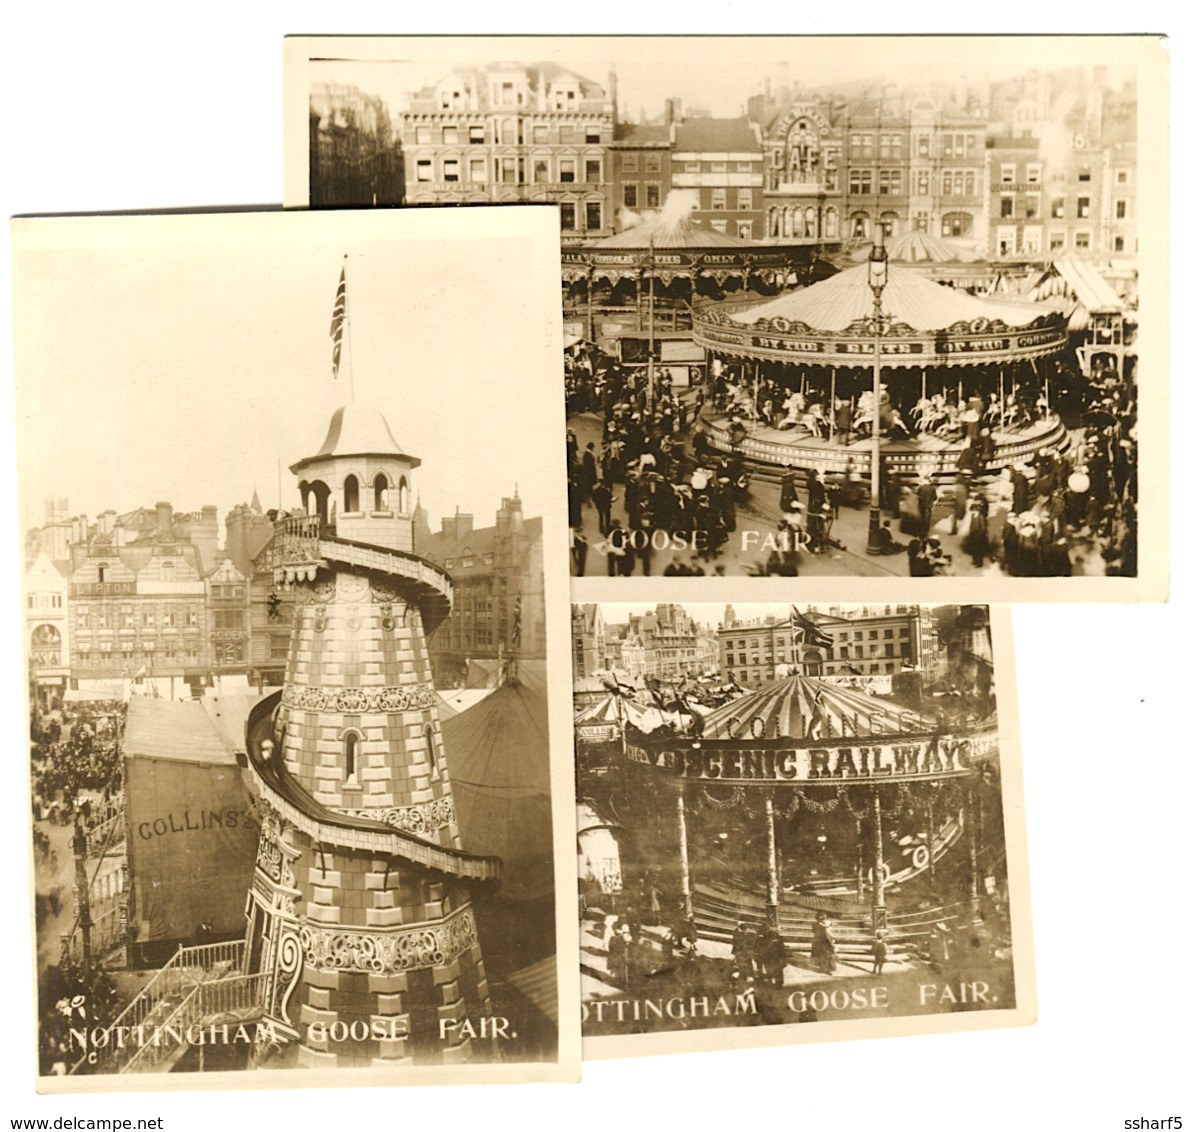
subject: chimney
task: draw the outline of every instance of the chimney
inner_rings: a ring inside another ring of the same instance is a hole
[[[169,534],[171,530],[173,521],[172,505],[168,502],[158,502],[156,505],[156,531],[160,534]]]

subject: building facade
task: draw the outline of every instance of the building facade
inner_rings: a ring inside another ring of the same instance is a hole
[[[853,611],[849,617],[835,610],[809,612],[807,617],[831,642],[825,646],[807,642],[803,629],[793,626],[790,619],[776,617],[723,623],[718,632],[721,675],[745,688],[758,688],[796,671],[811,677],[869,675],[889,675],[912,670],[922,671],[931,680],[947,661],[933,620],[920,607],[899,605]]]
[[[227,675],[247,675],[251,660],[250,642],[249,578],[238,570],[230,559],[225,558],[206,579],[208,608],[209,654],[213,673],[218,683],[219,677]]]
[[[755,106],[755,113],[768,113],[763,135],[765,154],[765,179],[763,193],[765,213],[765,235],[768,240],[836,240],[840,238],[844,192],[841,174],[842,131],[835,121],[832,100],[806,97],[779,108],[760,103]]]
[[[1040,158],[1039,139],[1027,136],[1014,137],[992,137],[987,142],[989,197],[989,213],[991,217],[990,256],[995,259],[1038,258],[1044,249],[1045,234],[1043,165]]]
[[[675,188],[694,190],[698,196],[698,205],[691,215],[693,223],[727,234],[748,239],[761,239],[764,233],[765,215],[763,199],[764,175],[764,153],[759,128],[744,116],[739,118],[691,118],[674,125],[672,147],[672,184]]]
[[[414,204],[545,201],[560,204],[563,243],[587,242],[612,234],[616,209],[608,151],[615,129],[615,82],[611,76],[609,89],[554,63],[499,63],[488,66],[457,69],[431,86],[412,93],[401,119],[407,202]]]
[[[635,125],[619,127],[617,139],[608,146],[608,160],[611,168],[614,223],[618,230],[633,226],[634,217],[647,217],[658,212],[672,187],[671,125]]]
[[[418,552],[447,571],[453,579],[454,599],[452,612],[429,638],[428,645],[437,682],[447,687],[466,672],[466,661],[516,656],[525,659],[546,658],[546,633],[542,557],[542,519],[525,517],[519,495],[504,498],[492,526],[475,528],[472,514],[458,513],[442,520],[440,531],[420,539]]]
[[[114,689],[124,681],[166,680],[173,695],[185,683],[196,689],[210,680],[207,593],[199,548],[179,538],[170,503],[158,503],[153,529],[145,529],[143,512],[133,512],[128,525],[116,520],[111,512],[103,513],[86,541],[73,545],[69,598],[72,679],[80,684],[96,682]]]
[[[404,203],[405,182],[401,141],[395,134],[387,107],[381,99],[364,93],[354,86],[339,84],[317,84],[312,88],[309,105],[309,198],[311,207],[371,207],[381,205],[397,206]]]
[[[69,585],[65,572],[66,563],[52,560],[47,550],[42,549],[24,576],[25,609],[24,622],[31,696],[41,711],[56,710],[62,706],[64,694],[69,686],[71,656],[70,646]]]

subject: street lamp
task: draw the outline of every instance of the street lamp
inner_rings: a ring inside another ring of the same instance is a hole
[[[873,555],[881,553],[880,533],[881,529],[880,473],[881,457],[881,433],[879,411],[881,392],[881,355],[885,316],[882,309],[882,293],[888,281],[888,263],[884,240],[885,231],[881,219],[876,221],[874,239],[868,263],[868,283],[874,295],[874,310],[872,318],[874,335],[872,406],[871,500],[868,537],[866,552]]]

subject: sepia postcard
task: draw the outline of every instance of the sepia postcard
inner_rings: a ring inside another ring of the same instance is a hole
[[[598,602],[572,608],[584,1056],[607,1057],[991,1028],[1034,1023],[1035,1004],[1024,824],[1008,611],[973,605],[816,605]]]
[[[911,592],[932,601],[1166,601],[1168,591],[1168,297],[1167,50],[1162,37],[290,37],[285,52],[286,206],[316,208],[549,204],[561,229],[562,396],[566,402],[571,569],[588,598],[627,577],[752,577],[748,592],[760,599],[871,600]]]
[[[28,1042],[42,1092],[578,1080],[580,1055],[568,626],[567,516],[561,440],[557,218],[546,209],[502,209],[20,218],[13,222],[17,412],[21,474],[37,1019]]]

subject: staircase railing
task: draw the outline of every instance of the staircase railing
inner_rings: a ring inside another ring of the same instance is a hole
[[[244,967],[245,941],[241,939],[194,946],[180,946],[167,963],[159,969],[138,994],[106,1029],[104,1038],[96,1047],[114,1052],[124,1047],[118,1035],[143,1026],[163,1001],[192,987],[204,984],[215,970],[240,972]],[[83,1058],[71,1068],[71,1074],[77,1072],[87,1058]]]
[[[153,1071],[167,1059],[176,1059],[193,1043],[192,1036],[194,1026],[234,1021],[246,1022],[260,1014],[264,979],[264,973],[247,975],[240,974],[196,985],[156,1029],[150,1041],[140,1046],[119,1072],[124,1073]]]

